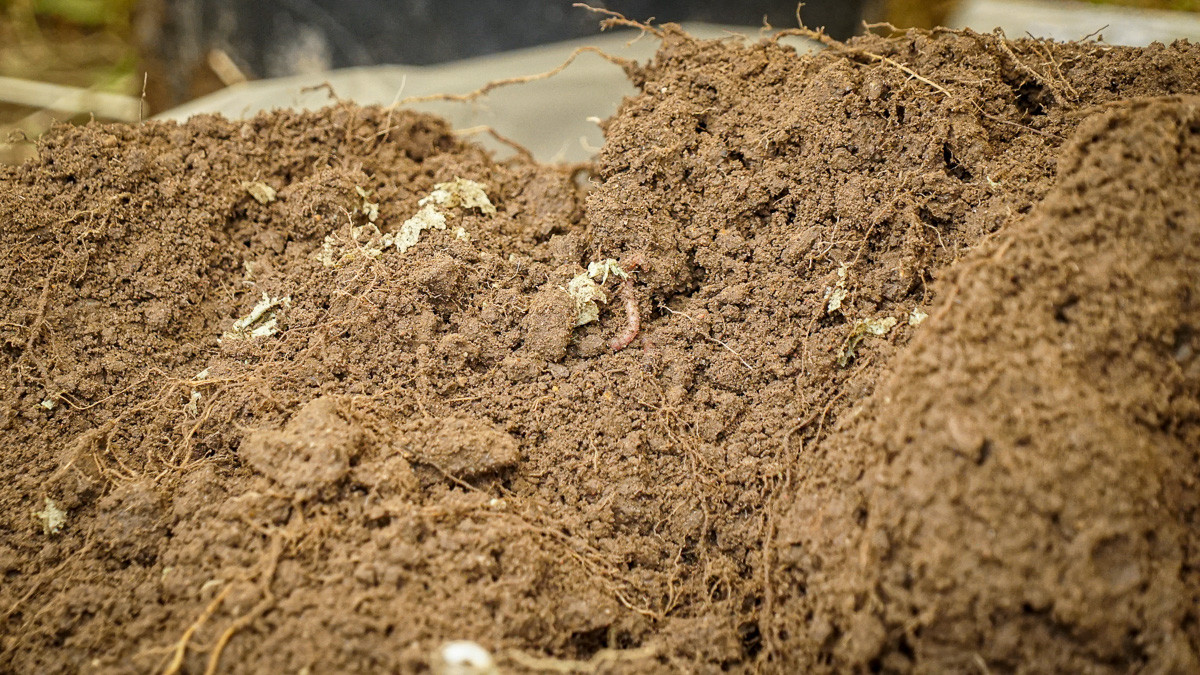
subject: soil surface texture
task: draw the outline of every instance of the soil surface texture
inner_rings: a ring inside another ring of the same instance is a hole
[[[0,672],[408,672],[439,668],[439,647],[453,639],[483,644],[503,672],[934,671],[1194,672],[1200,668],[1200,311],[1200,48],[1186,43],[1140,49],[1024,40],[960,30],[866,37],[805,56],[774,42],[701,41],[665,25],[657,57],[628,71],[641,92],[604,124],[608,141],[594,166],[563,168],[492,156],[427,115],[341,104],[313,113],[280,111],[251,119],[59,127],[40,142],[35,159],[0,173]]]

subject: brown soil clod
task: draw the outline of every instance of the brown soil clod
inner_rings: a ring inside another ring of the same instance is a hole
[[[698,41],[667,24],[655,60],[626,70],[640,90],[609,120],[591,191],[578,188],[574,168],[537,165],[525,153],[500,161],[428,115],[340,103],[319,112],[276,112],[249,119],[58,127],[40,142],[37,159],[0,170],[0,570],[0,671],[373,672],[429,669],[444,643],[471,640],[511,670],[678,671],[1195,671],[1200,644],[1199,526],[1200,364],[1193,272],[1200,259],[1198,49],[1184,42],[1141,49],[1022,40],[957,31],[866,36],[805,56],[775,42]],[[591,279],[586,298],[565,290],[587,261],[619,261],[626,277]],[[409,222],[447,185],[469,186],[484,197]]]

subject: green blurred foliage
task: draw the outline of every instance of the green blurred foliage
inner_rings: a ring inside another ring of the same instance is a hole
[[[43,17],[51,17],[83,27],[93,27],[119,28],[128,25],[136,0],[35,0],[33,10],[36,15]]]

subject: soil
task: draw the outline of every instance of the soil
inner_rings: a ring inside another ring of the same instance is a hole
[[[658,57],[630,73],[640,89],[605,126],[608,141],[595,167],[562,168],[493,157],[429,116],[341,104],[316,113],[278,111],[243,122],[203,116],[184,123],[59,127],[40,143],[36,160],[0,171],[0,364],[0,479],[0,671],[355,672],[427,670],[445,640],[479,641],[506,671],[1195,670],[1200,643],[1200,455],[1200,317],[1193,272],[1200,260],[1200,97],[1199,49],[1186,43],[1140,49],[1044,42],[949,31],[863,38],[808,56],[774,43],[698,42],[667,25]],[[445,222],[408,248],[391,244],[436,188],[460,178],[482,184],[495,211],[466,200],[438,205]],[[567,290],[589,263],[613,258],[629,276],[597,277],[606,298],[596,322],[575,326],[579,307]],[[258,305],[264,314],[239,333],[233,325]]]

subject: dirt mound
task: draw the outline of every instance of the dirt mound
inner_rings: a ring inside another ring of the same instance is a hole
[[[983,662],[991,668],[1017,669],[1030,663],[1048,671],[1193,672],[1199,667],[1197,556],[1200,460],[1200,363],[1196,327],[1200,320],[1193,272],[1200,263],[1200,210],[1192,197],[1200,182],[1200,98],[1140,101],[1088,121],[1061,156],[1058,184],[1033,214],[966,258],[946,279],[947,298],[868,401],[847,415],[837,434],[815,448],[782,500],[779,589],[785,594],[779,629],[789,636],[782,651],[807,664],[901,669],[968,670]]]
[[[968,271],[935,285],[954,261],[1034,207],[1054,183],[1059,146],[1094,109],[1133,96],[1200,91],[1190,44],[1140,50],[1021,41],[964,33],[871,38],[809,57],[768,42],[698,42],[669,27],[657,59],[634,75],[642,89],[609,124],[596,187],[586,198],[569,171],[490,157],[423,115],[339,106],[316,114],[274,113],[243,124],[208,118],[177,124],[61,129],[42,145],[38,160],[0,174],[0,244],[4,251],[2,362],[11,376],[0,403],[5,486],[0,496],[4,668],[19,670],[252,670],[368,671],[421,668],[444,639],[479,640],[508,668],[711,669],[882,662],[889,652],[937,664],[962,651],[966,632],[899,641],[901,622],[877,607],[927,610],[941,597],[923,586],[900,599],[855,605],[926,549],[924,533],[903,528],[916,507],[906,493],[866,492],[858,474],[876,476],[879,448],[851,449],[866,400],[934,306],[981,295]],[[1030,655],[1086,642],[1029,620],[1003,629],[1055,638],[1030,643]],[[825,498],[844,534],[796,529],[815,494]],[[939,342],[954,308],[931,319],[939,349],[988,352],[985,332]],[[1183,511],[1146,504],[1117,545],[1139,546],[1134,531]],[[845,550],[849,540],[892,543],[895,557],[861,562]],[[960,597],[999,603],[1000,586],[977,582],[970,564]],[[1185,615],[1162,610],[1154,627],[1184,640]],[[1176,391],[1181,416],[1197,396],[1186,378]],[[1034,217],[1015,230],[1050,236]],[[1163,608],[1143,590],[1120,597]],[[998,528],[1020,547],[1028,531]],[[1081,296],[1063,307],[1091,309]]]

